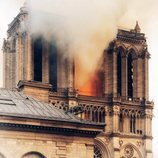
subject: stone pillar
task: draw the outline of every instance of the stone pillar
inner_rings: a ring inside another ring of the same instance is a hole
[[[22,63],[23,65],[22,60],[22,50],[21,49],[22,45],[21,41],[22,43],[21,36],[19,33],[16,37],[16,74],[17,72],[16,79],[16,83],[18,83],[21,79],[22,81],[22,76],[21,78],[22,74]]]
[[[120,111],[120,107],[116,105],[114,105],[113,108],[113,132],[117,133],[118,131],[119,133],[119,117]]]
[[[11,53],[11,58],[12,62],[11,60],[12,65],[11,66],[12,70],[12,74],[10,75],[12,75],[11,79],[12,83],[11,82],[11,87],[14,88],[16,87],[18,83],[16,83],[16,68],[15,70],[16,66],[16,52],[15,51]]]
[[[113,87],[113,82],[112,78],[113,72],[112,74],[113,70],[112,71],[113,67],[112,65],[113,63],[113,58],[112,54],[111,54],[106,51],[104,52],[105,54],[105,63],[104,61],[105,65],[104,69],[105,71],[105,82],[104,86],[105,84],[104,91],[105,96],[107,96],[111,95],[113,90],[112,91]]]
[[[148,136],[152,136],[152,125],[151,127],[152,121],[152,110],[150,109],[146,109],[145,112],[145,121],[144,119],[145,123],[145,135]]]
[[[27,73],[26,77],[26,80],[33,80],[34,76],[33,78],[33,54],[32,43],[32,39],[30,33],[27,33],[26,44],[27,50],[26,55],[27,53],[26,57],[27,55],[27,67],[25,68],[26,70],[26,75]]]
[[[4,80],[5,84],[5,88],[7,88],[11,89],[16,87],[15,80],[15,75],[16,75],[15,71],[16,73],[15,68],[16,61],[15,54],[15,38],[12,34],[11,38],[10,36],[7,42],[6,41],[6,46],[4,54],[5,54],[4,57],[5,57],[4,61],[4,65],[5,71],[4,69],[5,73],[4,71],[5,79],[4,77],[5,82]]]
[[[147,101],[149,98],[149,82],[148,84],[149,80],[148,73],[149,75],[148,68],[148,61],[149,57],[148,56],[144,58],[144,97]]]
[[[105,130],[107,132],[112,132],[113,130],[113,124],[110,122],[113,122],[112,111],[113,110],[109,107],[105,107],[105,125],[106,123]]]
[[[94,145],[92,144],[86,144],[86,158],[93,158],[94,156]]]
[[[145,146],[145,157],[148,158],[153,158],[152,149],[152,128],[151,130],[152,126],[151,124],[152,124],[151,120],[152,122],[152,110],[148,109],[146,109],[145,112],[145,138],[144,142]]]
[[[68,58],[68,82],[67,83],[68,91],[73,91],[74,89],[74,59],[71,53]]]
[[[118,137],[114,137],[112,138],[113,144],[113,152],[111,152],[112,156],[112,158],[120,158],[120,146],[119,142],[120,138]]]
[[[144,81],[143,74],[143,62],[142,58],[138,58],[137,61],[137,98],[143,98],[143,86],[144,88],[143,81]]]
[[[9,71],[8,58],[8,50],[7,48],[3,55],[4,58],[3,63],[3,71],[4,79],[3,77],[4,88],[8,88],[9,75]]]
[[[122,77],[122,81],[121,86],[122,84],[122,91],[121,94],[122,92],[122,97],[127,98],[128,92],[128,85],[127,70],[127,56],[125,55],[123,56],[122,57],[122,75],[121,73]]]
[[[113,55],[113,97],[117,97],[117,54],[116,50],[114,50]]]

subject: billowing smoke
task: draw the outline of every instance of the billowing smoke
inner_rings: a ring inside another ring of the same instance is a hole
[[[63,48],[65,55],[72,53],[75,57],[76,63],[76,87],[81,88],[88,81],[89,77],[92,77],[98,63],[99,62],[104,49],[106,48],[110,41],[114,39],[117,31],[117,26],[119,19],[123,16],[126,9],[121,0],[110,1],[100,0],[40,0],[42,1],[34,0],[30,0],[29,5],[31,16],[31,31],[36,35],[42,34],[45,38],[49,40],[52,36],[56,37],[56,40],[58,47]]]
[[[158,2],[155,0],[139,0],[141,1],[134,0],[130,1],[124,0],[39,0],[28,0],[28,2],[31,14],[31,31],[37,35],[42,34],[48,39],[53,35],[56,39],[58,46],[64,50],[64,54],[72,53],[75,54],[77,66],[76,65],[77,73],[77,87],[81,88],[88,80],[92,76],[97,66],[104,49],[106,48],[110,41],[114,39],[116,35],[118,26],[122,26],[129,29],[134,28],[134,26],[137,19],[140,24],[142,31],[145,32],[148,38],[149,47],[149,51],[153,51],[150,46],[153,45],[155,38],[152,37],[157,37],[158,32],[155,32],[157,27],[157,22],[153,19],[156,19]]]

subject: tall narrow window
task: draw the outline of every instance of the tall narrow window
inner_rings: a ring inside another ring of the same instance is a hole
[[[123,132],[123,115],[121,113],[119,119],[119,124],[120,132]]]
[[[122,68],[121,63],[122,65],[121,60],[121,49],[118,50],[117,59],[117,92],[118,96],[121,96],[121,70]]]
[[[54,42],[52,42],[49,47],[49,74],[50,78],[49,79],[50,84],[52,84],[53,91],[57,91],[57,47],[56,47]]]
[[[134,115],[133,120],[133,133],[136,133],[136,117]]]
[[[130,130],[131,134],[133,130],[133,119],[131,115],[130,117]]]
[[[129,53],[128,58],[128,97],[131,98],[133,97],[133,66],[132,55],[133,54]]]
[[[42,79],[42,38],[37,38],[39,39],[35,39],[33,49],[34,47],[34,80],[36,81],[40,81],[41,83]]]

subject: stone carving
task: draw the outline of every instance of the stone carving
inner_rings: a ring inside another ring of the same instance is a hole
[[[119,140],[119,145],[122,146],[123,144],[123,140]]]
[[[134,150],[132,146],[131,145],[127,145],[124,150],[124,155],[128,158],[132,158],[134,155]]]

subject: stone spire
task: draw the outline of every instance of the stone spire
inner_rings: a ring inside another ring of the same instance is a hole
[[[140,27],[138,23],[138,21],[136,21],[136,25],[134,31],[135,29],[136,33],[140,33],[141,31]]]

